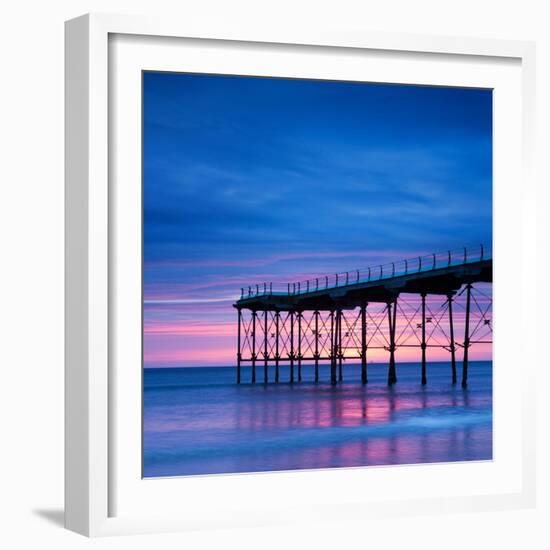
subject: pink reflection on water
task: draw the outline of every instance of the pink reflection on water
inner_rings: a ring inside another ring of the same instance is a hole
[[[146,428],[158,432],[182,429],[220,429],[261,430],[271,428],[304,428],[349,427],[390,423],[395,416],[406,411],[413,414],[429,408],[439,407],[444,408],[468,404],[468,394],[415,392],[398,393],[388,389],[380,390],[376,388],[372,391],[362,387],[351,386],[334,390],[329,387],[317,387],[311,390],[310,398],[304,399],[303,388],[296,389],[296,400],[288,390],[288,386],[284,387],[284,399],[277,399],[277,387],[272,386],[266,389],[266,399],[233,400],[200,406],[191,411],[185,403],[167,407],[166,414],[146,418]],[[257,387],[249,390],[257,392]]]
[[[492,455],[492,420],[491,365],[472,366],[472,392],[450,385],[448,369],[437,365],[431,365],[429,386],[423,388],[418,381],[418,365],[401,366],[398,386],[389,388],[385,384],[384,369],[372,369],[372,382],[367,386],[350,382],[333,387],[327,384],[302,383],[293,385],[284,382],[278,385],[218,383],[218,377],[224,374],[223,369],[213,370],[209,379],[207,369],[179,369],[179,374],[171,369],[150,371],[151,382],[145,395],[144,412],[144,445],[148,476],[257,471],[422,463],[490,459]]]

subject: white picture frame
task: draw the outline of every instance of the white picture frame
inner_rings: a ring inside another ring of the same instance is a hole
[[[534,44],[525,42],[389,34],[274,30],[257,28],[220,31],[172,20],[112,15],[88,15],[66,22],[66,516],[66,528],[88,536],[186,530],[227,526],[271,524],[295,520],[294,508],[284,505],[289,499],[288,487],[295,487],[301,521],[404,515],[412,513],[532,507],[535,497],[535,350],[531,344],[514,350],[525,359],[517,378],[502,378],[500,404],[510,436],[492,465],[475,464],[459,471],[451,465],[283,473],[148,480],[137,479],[134,466],[126,468],[133,478],[124,479],[125,461],[141,461],[136,435],[136,411],[141,402],[141,375],[139,370],[119,367],[124,347],[135,346],[135,338],[115,331],[121,311],[129,311],[129,324],[141,330],[140,304],[116,284],[124,269],[131,275],[142,250],[133,247],[127,261],[119,246],[142,229],[135,217],[142,207],[131,187],[111,185],[123,177],[135,183],[139,177],[131,160],[139,146],[139,116],[132,118],[139,96],[132,95],[132,78],[145,62],[147,69],[176,70],[182,52],[169,53],[192,42],[193,70],[208,72],[224,50],[239,64],[250,59],[249,74],[256,74],[254,56],[263,63],[273,49],[274,64],[283,49],[286,61],[297,59],[296,74],[302,74],[299,63],[300,55],[384,55],[389,66],[394,56],[401,67],[416,58],[415,75],[398,68],[387,81],[421,82],[424,62],[428,74],[438,68],[440,84],[459,85],[467,80],[464,73],[489,86],[493,77],[501,96],[518,116],[494,127],[498,154],[495,161],[496,272],[502,282],[494,306],[503,320],[500,342],[510,341],[506,333],[506,314],[519,316],[517,331],[527,331],[526,320],[535,315],[536,290],[523,271],[515,272],[517,305],[506,311],[498,308],[506,296],[505,277],[513,264],[532,265],[535,254],[535,185],[532,177],[534,126]],[[506,410],[514,379],[521,394],[521,412]],[[515,205],[521,220],[513,232],[505,211]],[[134,137],[120,141],[115,155],[109,148],[122,130]],[[121,92],[130,98],[120,113],[113,109]],[[487,481],[475,492],[461,477]],[[212,508],[212,495],[229,494],[233,497]],[[314,489],[320,482],[330,497],[332,507]],[[365,482],[373,489],[371,497],[353,488]],[[383,491],[394,481],[409,490]],[[454,490],[444,493],[449,477],[455,478]],[[515,353],[501,353],[502,363],[512,361]],[[162,498],[169,508],[149,508]],[[118,72],[127,70],[128,78],[117,80]],[[215,55],[203,55],[202,43]],[[131,286],[141,282],[136,273]],[[312,77],[321,64],[313,64]]]

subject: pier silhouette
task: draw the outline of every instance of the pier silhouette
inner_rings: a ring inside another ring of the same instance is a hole
[[[368,383],[368,350],[383,349],[388,353],[388,385],[397,383],[396,354],[397,348],[419,348],[421,358],[420,383],[427,384],[427,350],[432,347],[449,351],[452,383],[457,383],[457,351],[462,350],[461,386],[467,388],[469,351],[475,344],[492,344],[492,293],[485,288],[492,280],[492,251],[490,246],[479,245],[473,248],[464,248],[437,253],[291,283],[260,283],[241,289],[241,297],[234,305],[238,315],[237,354],[237,382],[241,383],[241,364],[251,363],[251,383],[259,381],[257,368],[263,365],[263,383],[280,382],[280,365],[284,362],[290,365],[289,383],[301,382],[303,364],[308,363],[314,366],[315,382],[319,382],[319,362],[330,361],[330,382],[334,384],[343,381],[345,360],[361,361],[361,383]],[[269,365],[275,368],[270,378]]]

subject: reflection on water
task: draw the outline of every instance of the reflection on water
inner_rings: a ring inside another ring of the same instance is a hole
[[[145,477],[218,473],[265,471],[492,459],[492,366],[490,362],[472,362],[470,372],[469,388],[465,390],[450,384],[450,366],[443,363],[428,365],[428,386],[420,385],[420,366],[416,364],[398,364],[398,384],[390,388],[385,384],[387,369],[382,365],[369,365],[369,385],[360,385],[360,369],[354,365],[345,365],[345,382],[334,387],[326,383],[313,384],[308,367],[304,368],[304,382],[297,384],[245,384],[238,386],[234,383],[235,369],[223,368],[170,369],[149,369],[145,371],[144,418],[144,473]],[[281,368],[281,380],[288,379],[287,370]],[[321,374],[328,381],[328,367],[323,367]],[[245,369],[244,380],[250,378]]]

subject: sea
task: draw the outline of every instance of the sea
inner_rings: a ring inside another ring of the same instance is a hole
[[[315,384],[312,364],[302,365],[302,382],[289,383],[289,366],[280,366],[280,383],[273,383],[274,367],[269,365],[269,383],[263,384],[263,365],[257,366],[257,384],[250,384],[251,372],[250,366],[242,368],[242,384],[236,384],[236,367],[144,368],[143,425],[143,477],[156,477],[237,473],[486,460],[492,460],[492,361],[474,361],[469,364],[468,387],[463,390],[460,385],[461,363],[457,362],[458,384],[451,385],[451,363],[427,363],[428,382],[421,386],[421,365],[417,363],[397,363],[397,384],[387,386],[387,364],[368,364],[368,385],[360,383],[360,365],[344,364],[344,382],[331,386],[328,365],[320,365],[320,382]]]

